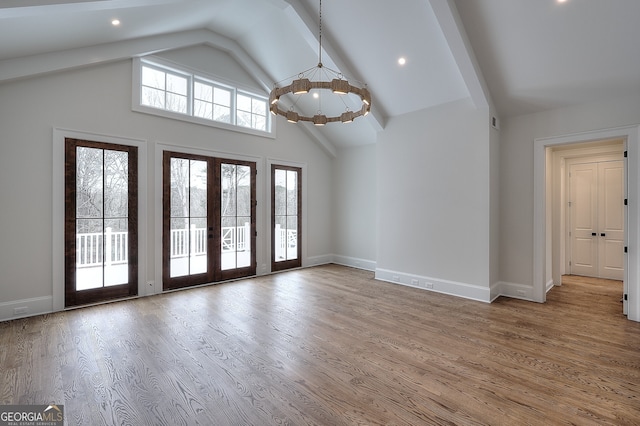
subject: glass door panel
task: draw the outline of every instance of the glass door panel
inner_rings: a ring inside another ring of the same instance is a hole
[[[301,266],[301,249],[300,245],[301,237],[299,226],[301,214],[301,206],[300,202],[301,194],[301,168],[272,165],[272,172],[272,271]]]
[[[252,221],[251,214],[252,208],[251,177],[251,167],[237,164],[221,163],[221,170],[221,269],[225,270],[250,267],[252,258]]]
[[[104,286],[104,252],[103,201],[103,171],[104,167],[103,154],[103,149],[83,147],[76,147],[76,237],[78,241],[77,245],[76,280],[76,290],[83,290],[95,288],[100,288]]]
[[[179,277],[206,273],[208,249],[207,244],[207,161],[179,158],[171,158],[170,167],[171,190],[170,197],[171,210],[170,215],[170,277]]]
[[[66,139],[66,194],[65,245],[67,250],[65,305],[70,306],[137,294],[135,251],[137,234],[135,229],[137,204],[136,191],[130,191],[137,185],[137,152],[135,147]],[[121,287],[110,290],[104,290],[110,287]]]
[[[125,284],[128,282],[128,261],[129,257],[127,239],[129,234],[128,230],[128,195],[129,191],[128,180],[128,156],[127,152],[104,150],[104,222],[103,229],[104,233],[105,273],[104,285],[109,286]]]
[[[163,176],[164,183],[163,200],[164,219],[163,232],[163,283],[165,290],[255,274],[255,164],[186,154],[165,152]]]
[[[128,154],[124,152],[78,146],[76,153],[76,247],[77,253],[75,290],[87,290],[128,283],[128,162]]]

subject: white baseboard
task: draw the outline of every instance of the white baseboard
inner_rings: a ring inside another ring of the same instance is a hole
[[[476,285],[456,282],[376,268],[376,262],[374,261],[337,255],[321,255],[307,258],[304,267],[315,266],[332,263],[376,272],[375,279],[383,281],[417,288],[483,302],[491,302],[500,296],[515,298],[534,302],[532,286],[506,282],[498,282],[493,284],[490,289]],[[53,312],[53,296],[48,296],[26,299],[0,303],[0,321],[4,321],[28,317]],[[545,284],[547,293],[553,287],[555,283],[551,280]]]
[[[375,269],[375,278],[379,280],[445,294],[464,298],[479,301],[490,303],[490,289],[486,287],[470,284],[438,279],[411,274],[381,269]]]
[[[318,256],[308,257],[303,261],[303,267],[308,267],[322,265],[332,263],[332,255],[322,255]]]
[[[496,294],[496,298],[500,296],[515,298],[530,301],[535,301],[533,295],[533,287],[521,284],[512,283],[508,282],[498,282],[496,285],[497,290],[495,294]]]
[[[376,271],[376,262],[374,261],[357,258],[345,256],[337,255],[333,254],[333,263],[345,266],[372,271]]]
[[[548,293],[555,285],[553,281],[553,279],[552,279],[548,281],[546,285],[546,292]]]
[[[53,300],[52,296],[46,296],[44,297],[32,298],[0,303],[0,321],[4,321],[28,317],[53,312]]]

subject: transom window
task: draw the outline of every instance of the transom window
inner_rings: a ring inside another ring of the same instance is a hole
[[[223,83],[214,81],[205,77],[145,60],[139,60],[139,67],[140,77],[138,102],[144,112],[152,112],[157,109],[159,115],[165,115],[162,111],[183,115],[185,120],[206,124],[214,125],[221,123],[262,132],[271,133],[271,121],[268,112],[267,97],[251,93]],[[136,83],[134,78],[134,94],[136,91]],[[181,118],[174,115],[166,115],[175,118]]]
[[[267,109],[265,100],[248,94],[243,94],[237,93],[237,124],[240,126],[249,127],[254,129],[263,130],[266,128],[267,120]]]
[[[148,66],[142,66],[141,93],[141,104],[143,105],[184,114],[188,114],[188,77]]]
[[[232,116],[231,112],[232,104],[232,90],[210,83],[196,81],[194,84],[194,116],[226,123],[231,123]]]

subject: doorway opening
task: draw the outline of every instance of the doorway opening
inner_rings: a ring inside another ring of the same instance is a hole
[[[608,140],[557,146],[548,148],[552,151],[550,178],[552,182],[552,211],[551,226],[552,276],[554,285],[561,285],[561,275],[577,275],[618,280],[623,281],[624,258],[625,192],[624,139]]]
[[[615,139],[556,146],[548,148],[552,153],[550,166],[552,211],[551,228],[552,274],[554,286],[562,285],[567,279],[584,278],[586,283],[613,280],[624,282],[624,260],[626,209],[624,204],[625,195],[626,172],[624,164],[625,139]],[[620,284],[620,299],[623,299],[623,288]]]
[[[626,219],[624,235],[625,247],[623,288],[624,286],[623,311],[631,320],[640,321],[640,283],[638,278],[640,267],[640,251],[639,214],[640,188],[638,180],[638,169],[640,161],[639,150],[640,126],[629,126],[618,128],[548,138],[536,139],[534,143],[534,214],[533,296],[535,300],[542,303],[546,301],[546,293],[556,284],[560,284],[561,274],[559,268],[553,269],[553,206],[554,202],[553,169],[553,149],[563,146],[578,146],[577,144],[591,143],[616,140],[622,140],[626,154],[625,160],[626,180],[625,197],[628,201],[626,207]]]

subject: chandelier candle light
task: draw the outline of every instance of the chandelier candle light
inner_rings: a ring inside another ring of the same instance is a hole
[[[277,82],[269,95],[270,111],[275,115],[284,116],[289,122],[296,123],[300,121],[306,121],[321,126],[329,122],[351,123],[355,118],[369,114],[371,107],[371,95],[365,84],[357,86],[350,83],[342,74],[322,65],[322,0],[320,0],[319,7],[319,60],[316,66],[297,74],[297,78],[288,85],[279,87]],[[342,96],[349,94],[355,94],[361,99],[362,105],[360,109],[352,112],[343,100],[346,107],[345,112],[335,116],[326,116],[320,109],[313,117],[301,115],[293,109],[296,103],[287,110],[278,107],[281,96],[291,93],[295,95],[301,95],[309,93],[313,89],[322,89],[329,90],[333,93]],[[323,74],[328,77],[333,76],[325,81],[312,81],[316,74]],[[281,81],[287,81],[291,78]]]

